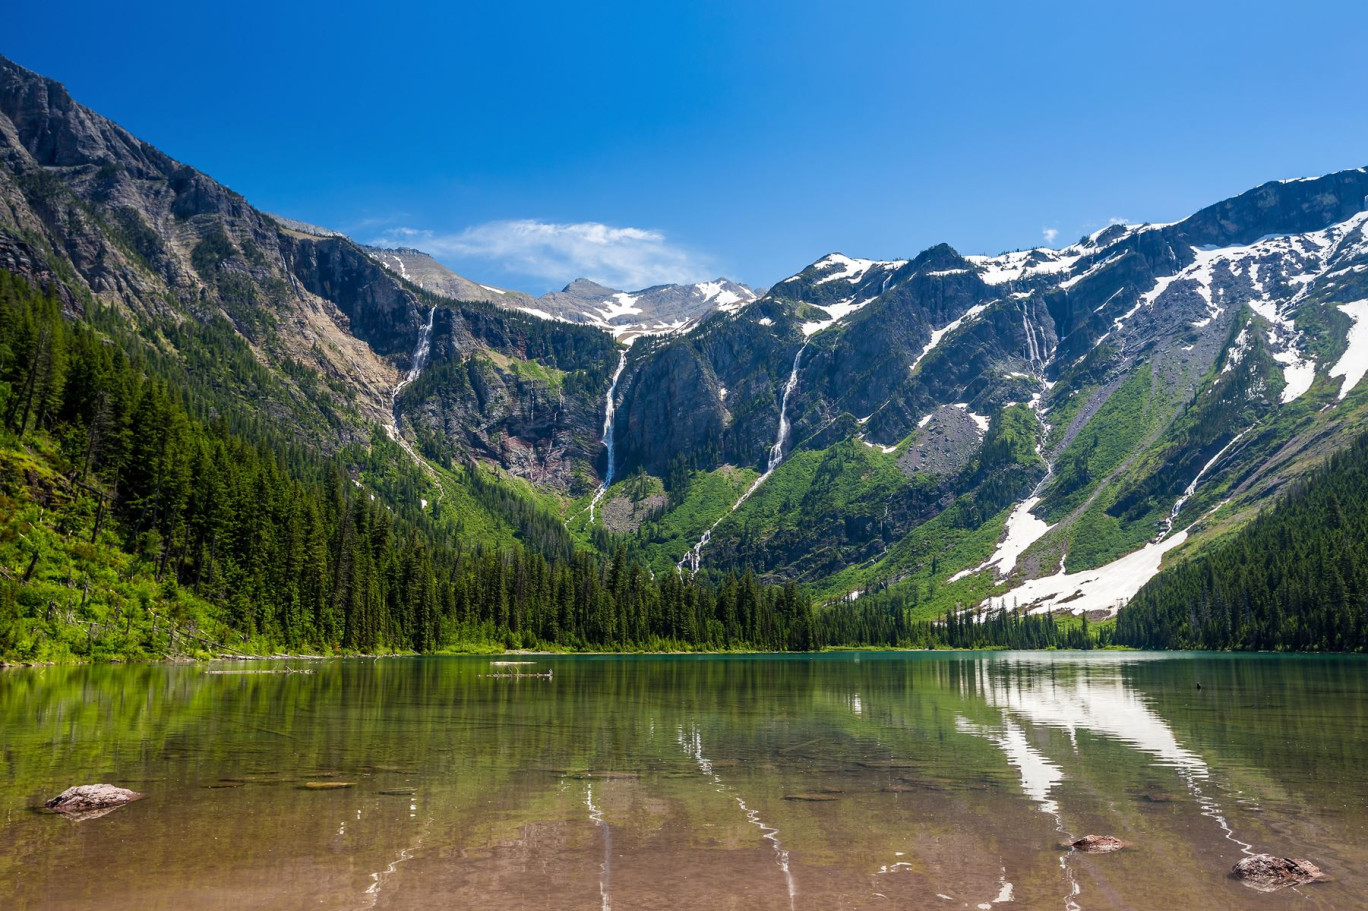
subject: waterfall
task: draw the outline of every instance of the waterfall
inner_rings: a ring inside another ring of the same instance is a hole
[[[605,413],[602,441],[606,449],[607,463],[604,477],[589,506],[589,523],[593,524],[595,507],[606,494],[613,480],[615,473],[615,451],[614,432],[615,428],[616,392],[620,378],[626,365],[627,348],[620,353],[619,361],[612,377],[610,386],[606,394]]]
[[[1023,322],[1023,329],[1027,350],[1028,360],[1033,368],[1037,365],[1039,359],[1035,343],[1035,339],[1029,321],[1026,304],[1019,304]]]
[[[787,416],[788,403],[798,384],[801,358],[809,343],[805,342],[796,353],[791,372],[785,384],[781,398],[778,429],[775,442],[770,449],[767,468],[732,505],[729,510],[716,520],[703,534],[699,540],[681,559],[677,565],[677,570],[682,573],[685,567],[689,567],[691,573],[697,573],[701,564],[701,552],[710,541],[712,531],[730,514],[738,509],[761,486],[783,461],[785,443],[789,434],[790,426]]]
[[[401,447],[418,466],[429,474],[438,487],[438,503],[444,498],[445,490],[433,468],[417,452],[399,431],[399,397],[403,390],[417,379],[426,365],[431,350],[431,340],[437,307],[433,305],[426,322],[420,330],[409,370],[391,392],[391,421],[385,428],[389,437]]]
[[[426,324],[420,330],[418,341],[413,354],[411,367],[403,379],[397,384],[392,393],[392,408],[396,409],[399,395],[406,387],[416,380],[425,366],[430,353],[431,339],[435,319],[436,307],[431,308]],[[393,417],[397,426],[398,418],[397,411]]]
[[[787,408],[790,397],[798,383],[801,358],[807,346],[805,343],[796,354],[791,372],[785,384],[782,395],[777,440],[771,448],[767,469],[765,476],[774,471],[782,461],[784,454],[783,450],[790,428],[787,418]]]
[[[1181,495],[1175,502],[1169,515],[1165,520],[1164,530],[1156,537],[1155,542],[1164,540],[1171,531],[1184,505],[1195,493],[1201,480],[1225,454],[1253,428],[1252,426],[1238,434],[1216,453],[1199,471]]]

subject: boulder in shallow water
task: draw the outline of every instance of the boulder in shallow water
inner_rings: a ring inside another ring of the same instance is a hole
[[[1088,835],[1071,843],[1070,847],[1082,853],[1097,854],[1111,853],[1120,850],[1125,847],[1125,843],[1115,837],[1106,835]]]
[[[1256,854],[1242,859],[1233,866],[1233,875],[1247,885],[1262,891],[1271,891],[1289,886],[1308,884],[1323,878],[1323,872],[1309,860],[1273,856],[1268,854]]]
[[[71,787],[43,804],[47,809],[78,821],[100,817],[125,804],[143,798],[143,794],[108,784],[92,784]]]

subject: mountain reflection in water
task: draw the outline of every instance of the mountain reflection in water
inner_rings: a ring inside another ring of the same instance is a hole
[[[488,677],[489,658],[444,658],[314,662],[312,674],[211,675],[196,667],[144,666],[28,669],[0,674],[0,896],[19,909],[436,908],[754,908],[758,909],[967,908],[1362,908],[1368,895],[1364,755],[1368,750],[1368,676],[1360,659],[1115,653],[862,653],[855,655],[691,657],[531,657],[552,681]],[[1229,878],[1230,865],[1250,850],[1310,857],[1335,879],[1293,892],[1257,894]],[[99,781],[132,787],[148,797],[97,820],[76,824],[30,809],[71,784]],[[1084,834],[1113,834],[1129,846],[1106,857],[1072,852],[1066,844]]]

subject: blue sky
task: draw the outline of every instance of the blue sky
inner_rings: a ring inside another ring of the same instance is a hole
[[[830,251],[877,258],[905,257],[944,240],[967,254],[1067,242],[1114,219],[1166,222],[1267,180],[1368,165],[1367,3],[830,3],[797,1],[732,3],[349,3],[121,4],[74,2],[55,7],[30,1],[0,4],[0,53],[67,84],[76,98],[246,195],[257,207],[347,231],[361,240],[408,241],[476,280],[541,293],[583,274],[619,287],[722,276],[766,286]]]

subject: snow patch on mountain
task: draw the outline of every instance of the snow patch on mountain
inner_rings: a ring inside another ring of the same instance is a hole
[[[778,283],[780,285],[800,279],[805,274],[816,272],[820,276],[811,284],[820,285],[839,280],[844,280],[854,284],[859,283],[870,271],[881,270],[892,272],[906,265],[906,260],[883,261],[850,257],[840,253],[831,253],[807,267],[802,272],[792,275]]]
[[[1337,397],[1341,401],[1354,388],[1368,371],[1368,299],[1339,305],[1338,309],[1353,320],[1353,325],[1348,334],[1348,346],[1345,352],[1327,374],[1331,377],[1343,376],[1344,380]]]
[[[1274,355],[1275,360],[1283,365],[1283,372],[1286,385],[1280,395],[1281,404],[1287,404],[1295,400],[1309,390],[1314,381],[1317,367],[1315,359],[1301,359],[1294,348]]]
[[[657,335],[686,331],[714,312],[732,313],[756,299],[756,293],[748,287],[720,278],[713,281],[682,285],[661,285],[630,292],[609,288],[585,279],[576,280],[560,291],[548,293],[536,300],[537,309],[566,321],[593,325],[610,332],[619,340],[629,340],[644,335]]]
[[[1122,604],[1130,600],[1159,570],[1164,555],[1187,539],[1187,531],[1183,530],[1159,542],[1155,542],[1103,566],[1074,573],[1064,572],[1063,565],[1055,575],[1030,580],[995,598],[986,599],[981,606],[986,609],[997,605],[1018,606],[1034,613],[1067,610],[1075,614],[1103,611],[1113,616]]]
[[[639,315],[644,312],[641,307],[635,306],[640,296],[622,292],[618,292],[603,302],[607,305],[598,311],[602,321],[609,322],[620,317],[628,315]]]
[[[875,260],[852,258],[834,252],[813,265],[819,271],[831,270],[830,273],[817,280],[814,284],[823,284],[833,281],[843,279],[853,282],[857,281],[875,264]]]
[[[971,410],[968,403],[954,403],[952,407],[959,409],[967,414],[967,415],[975,424],[981,434],[986,434],[990,424],[990,419],[986,416],[975,413]]]
[[[1003,538],[991,556],[979,566],[962,571],[950,577],[948,581],[953,582],[989,568],[995,568],[999,577],[1004,578],[1012,573],[1020,556],[1033,544],[1047,533],[1054,526],[1033,515],[1032,511],[1042,498],[1034,496],[1017,504],[1006,521]]]
[[[995,257],[979,255],[971,255],[964,258],[978,267],[981,280],[990,285],[996,285],[1069,271],[1083,255],[1083,251],[1074,246],[1060,250],[1041,248],[1005,253]]]
[[[825,305],[811,305],[827,314],[829,319],[805,322],[800,328],[805,336],[810,336],[839,322],[848,316],[862,309],[877,298],[873,297],[857,300],[852,297],[840,300],[833,304]]]
[[[965,323],[974,319],[988,307],[989,303],[972,306],[963,314],[943,327],[932,331],[929,341],[910,366],[911,371],[915,371],[924,358],[948,335],[952,333]]]
[[[718,281],[700,283],[695,286],[705,302],[710,302],[718,309],[729,313],[756,299],[756,295],[748,289],[736,286],[719,279]]]

